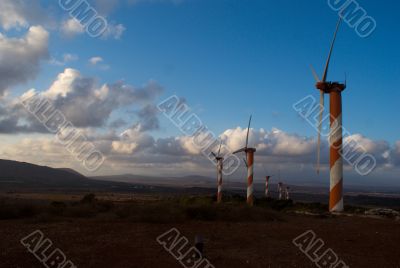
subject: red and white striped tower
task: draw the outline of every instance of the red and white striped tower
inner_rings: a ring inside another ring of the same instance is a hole
[[[284,183],[280,182],[278,184],[278,191],[279,195],[278,199],[281,200],[282,200],[283,188],[283,184]]]
[[[254,172],[253,174],[254,158],[254,154],[256,151],[256,149],[254,148],[248,148],[246,149],[247,159],[247,184],[248,182],[247,189],[247,203],[249,206],[253,206],[254,202],[254,196],[253,198],[254,193],[253,180]]]
[[[250,118],[247,130],[246,140],[245,147],[234,152],[232,153],[235,154],[243,152],[246,154],[246,159],[244,159],[245,163],[247,167],[247,202],[249,206],[253,206],[254,202],[254,188],[253,184],[254,170],[254,154],[257,150],[254,148],[248,148],[249,135],[252,116],[250,116]]]
[[[224,158],[220,157],[217,157],[217,167],[218,175],[217,173],[218,183],[217,201],[217,203],[221,203],[222,201],[222,178],[223,164]]]
[[[286,187],[285,191],[286,197],[285,198],[286,200],[290,200],[290,192],[289,194],[290,187]]]
[[[329,208],[330,212],[341,212],[344,210],[343,199],[343,171],[342,148],[343,139],[342,136],[342,93],[346,88],[346,83],[344,84],[337,82],[328,82],[327,79],[330,61],[337,35],[342,19],[340,18],[337,24],[336,29],[329,53],[322,80],[319,79],[315,71],[313,69],[314,76],[317,81],[316,87],[320,92],[320,107],[318,131],[318,144],[317,167],[317,172],[319,173],[320,152],[322,121],[324,109],[324,94],[329,94],[330,98],[330,132],[329,136],[330,150],[330,189]]]
[[[221,203],[222,201],[222,178],[223,166],[224,158],[220,156],[221,151],[222,141],[221,142],[217,154],[213,153],[215,152],[211,152],[211,153],[215,158],[217,162],[217,190],[217,203]]]
[[[343,170],[342,147],[343,142],[342,131],[342,101],[341,92],[345,89],[346,85],[336,83],[331,85],[330,94],[330,136],[329,140],[330,144],[330,195],[329,208],[331,212],[341,212],[344,210],[343,199]]]
[[[268,198],[270,197],[269,188],[269,181],[271,177],[272,176],[266,176],[265,192],[265,197]]]

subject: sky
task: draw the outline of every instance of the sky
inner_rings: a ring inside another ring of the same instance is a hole
[[[294,104],[309,95],[319,98],[310,68],[311,63],[321,77],[338,16],[325,0],[298,1],[240,0],[95,0],[87,2],[108,22],[108,28],[101,37],[92,38],[80,23],[58,5],[58,1],[0,0],[0,158],[31,162],[36,164],[73,168],[89,176],[132,173],[158,176],[215,175],[215,167],[195,147],[191,138],[186,136],[167,118],[156,109],[157,104],[173,95],[178,96],[224,144],[231,151],[244,146],[248,117],[254,115],[249,143],[257,148],[255,173],[257,181],[267,174],[280,174],[289,182],[329,183],[327,140],[322,147],[323,173],[318,176],[315,172],[317,131],[292,108]],[[343,81],[347,74],[347,88],[343,93],[343,124],[349,134],[348,139],[356,141],[377,160],[377,168],[367,176],[359,176],[351,165],[345,165],[345,184],[399,185],[400,151],[399,127],[396,110],[400,93],[396,88],[400,81],[399,55],[400,39],[396,10],[400,7],[399,1],[389,0],[384,4],[369,0],[358,0],[358,4],[376,21],[377,29],[368,38],[361,38],[354,29],[343,23],[338,35],[329,73],[328,80]],[[97,171],[89,171],[34,118],[17,102],[23,96],[29,96],[32,92],[43,93],[96,147],[107,159]],[[243,164],[230,178],[242,179],[245,173]]]

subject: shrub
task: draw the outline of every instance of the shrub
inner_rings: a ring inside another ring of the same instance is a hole
[[[97,200],[95,194],[91,193],[86,195],[81,199],[80,203],[83,204],[94,204]]]

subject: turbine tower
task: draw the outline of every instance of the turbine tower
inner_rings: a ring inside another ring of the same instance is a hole
[[[286,200],[290,200],[290,196],[289,191],[290,191],[290,187],[287,186],[285,190]]]
[[[216,155],[213,151],[212,154],[215,158],[217,162],[217,181],[218,185],[217,196],[217,202],[218,204],[222,202],[222,178],[223,164],[224,158],[220,156],[222,141],[221,141],[218,152]]]
[[[281,200],[283,199],[283,184],[284,183],[280,182],[278,184],[278,192],[279,194],[278,199]]]
[[[247,184],[248,182],[247,189],[247,202],[249,206],[253,206],[254,202],[254,198],[253,195],[254,191],[253,184],[253,179],[254,153],[256,152],[256,148],[248,148],[248,144],[250,127],[252,118],[252,116],[250,116],[250,118],[247,131],[246,142],[245,147],[234,152],[232,153],[235,154],[243,152],[247,153],[246,154],[246,158],[245,161],[247,168]]]
[[[266,176],[265,192],[265,196],[267,199],[270,198],[269,187],[269,183],[271,176]]]
[[[342,93],[346,88],[346,83],[344,84],[337,82],[327,82],[329,66],[338,31],[342,21],[341,17],[337,24],[335,33],[331,45],[322,80],[319,79],[314,69],[312,69],[314,77],[317,80],[316,87],[320,92],[320,108],[318,130],[318,140],[317,163],[317,172],[319,175],[320,167],[320,156],[321,138],[322,122],[324,107],[324,94],[329,94],[330,98],[330,133],[329,137],[330,149],[330,189],[329,208],[330,212],[342,212],[344,208],[343,201],[343,171],[342,148],[343,137],[342,130]]]

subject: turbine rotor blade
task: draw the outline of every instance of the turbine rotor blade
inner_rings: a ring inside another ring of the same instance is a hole
[[[247,161],[244,157],[243,160],[245,164],[247,168],[248,166]]]
[[[252,116],[251,114],[249,121],[247,132],[246,140],[246,144],[245,148],[248,148],[248,144],[249,136],[250,129],[252,117]]]
[[[247,148],[243,148],[238,150],[234,152],[232,153],[234,154],[241,153],[242,152],[246,152]]]
[[[319,116],[318,129],[318,133],[317,152],[317,174],[319,174],[320,170],[320,160],[321,142],[322,123],[324,108],[324,92],[322,91],[320,91],[320,109]]]
[[[331,44],[330,50],[326,64],[323,76],[322,82],[326,82],[329,68],[329,64],[330,64],[331,57],[334,47],[337,35],[339,29],[342,21],[342,18],[340,17],[337,24],[336,29],[333,40]]]
[[[211,152],[212,155],[216,158],[217,158],[217,155],[213,152]]]
[[[313,66],[311,64],[310,66],[311,70],[313,74],[314,78],[316,81],[316,82],[320,82],[320,80]]]
[[[222,144],[222,139],[219,147],[218,154],[217,153],[218,157],[220,156],[220,152]]]

